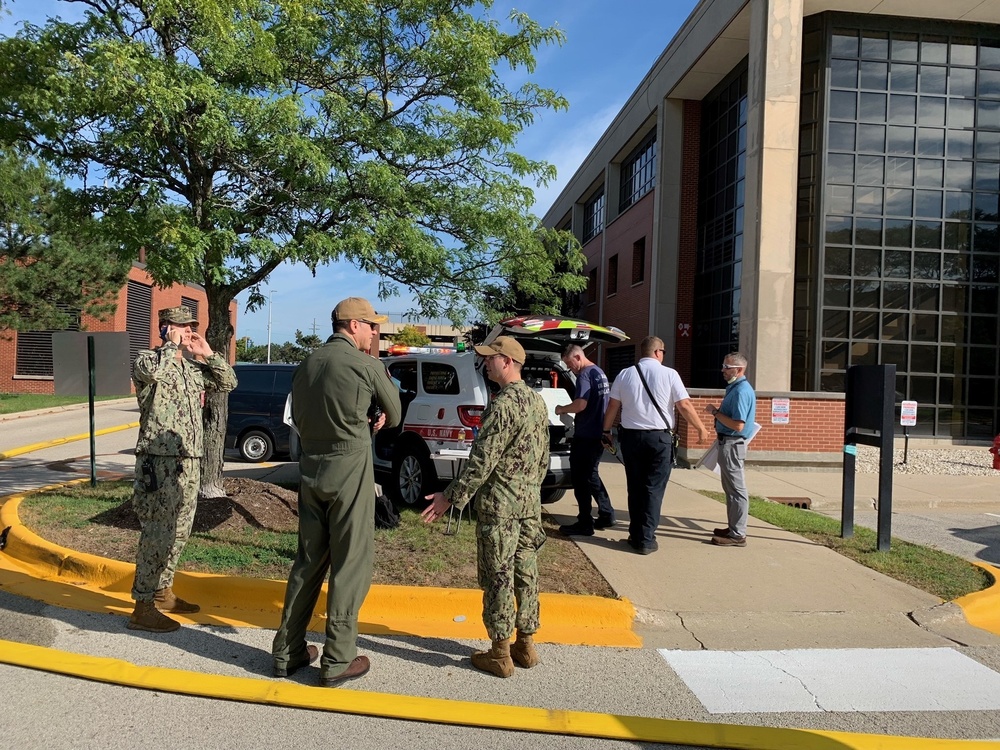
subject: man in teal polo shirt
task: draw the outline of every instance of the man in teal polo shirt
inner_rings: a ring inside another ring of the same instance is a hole
[[[748,359],[740,352],[733,352],[725,357],[721,372],[728,383],[721,406],[708,405],[705,410],[715,417],[715,424],[719,445],[719,464],[722,486],[726,496],[728,526],[714,529],[712,543],[721,546],[745,547],[749,500],[745,479],[745,462],[747,446],[755,422],[756,398],[754,390],[745,377]]]

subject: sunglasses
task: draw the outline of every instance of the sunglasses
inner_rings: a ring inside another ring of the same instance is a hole
[[[741,365],[723,364],[721,369],[741,369],[742,367]]]

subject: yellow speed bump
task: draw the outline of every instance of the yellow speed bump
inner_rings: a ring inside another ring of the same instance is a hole
[[[136,688],[261,704],[434,723],[562,735],[724,748],[811,750],[995,750],[996,742],[902,737],[789,728],[774,728],[697,722],[578,711],[526,707],[307,686],[269,680],[206,674],[159,667],[141,666],[115,659],[65,652],[48,648],[0,640],[0,662],[68,676]]]
[[[97,612],[130,613],[134,604],[129,596],[135,571],[132,564],[70,550],[42,539],[21,524],[16,510],[24,495],[13,495],[0,506],[0,526],[9,528],[7,545],[0,557],[0,581],[9,592],[60,606]],[[471,639],[489,639],[481,620],[482,596],[479,590],[381,585],[373,585],[358,616],[360,633]],[[202,612],[175,618],[187,623],[278,628],[286,582],[191,572],[178,572],[173,587],[181,597],[202,604]],[[575,645],[641,647],[643,641],[631,630],[635,611],[629,600],[562,594],[541,594],[542,626],[536,635],[537,641]],[[320,596],[309,629],[315,632],[326,632],[325,590]]]

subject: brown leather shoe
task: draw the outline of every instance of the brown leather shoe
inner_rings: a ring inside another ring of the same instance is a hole
[[[181,614],[192,614],[200,611],[200,606],[196,604],[190,603],[176,596],[172,590],[172,587],[166,587],[156,591],[154,595],[154,604],[159,611]]]
[[[720,546],[724,546],[745,547],[747,544],[747,540],[746,536],[736,536],[729,535],[725,536],[713,536],[711,543]]]
[[[724,537],[729,535],[729,527],[721,527],[719,528],[713,528],[713,536],[717,536]]]
[[[273,665],[273,675],[276,677],[287,677],[292,675],[299,669],[315,662],[319,655],[319,650],[317,646],[310,644],[306,646],[306,658],[295,661],[290,661],[286,666]]]
[[[370,668],[370,662],[367,656],[360,655],[354,658],[345,671],[338,675],[330,677],[321,677],[320,682],[320,687],[336,687],[342,683],[362,676],[368,672]]]

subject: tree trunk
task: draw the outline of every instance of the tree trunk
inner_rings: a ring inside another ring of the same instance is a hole
[[[207,391],[203,412],[204,442],[201,466],[201,485],[199,494],[200,498],[218,498],[226,495],[223,485],[224,448],[226,427],[228,416],[228,393]],[[229,317],[230,297],[220,292],[219,288],[207,287],[209,321],[204,334],[212,350],[229,360],[229,345],[233,332]]]

